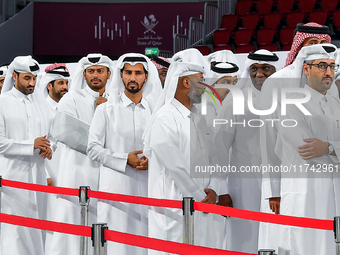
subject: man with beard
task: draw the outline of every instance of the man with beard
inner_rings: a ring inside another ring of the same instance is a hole
[[[137,196],[147,197],[148,160],[143,154],[142,135],[149,121],[157,99],[162,90],[156,68],[145,55],[134,53],[128,53],[120,57],[113,72],[113,84],[109,89],[110,97],[107,103],[100,105],[97,109],[90,127],[87,153],[90,158],[102,164],[100,168],[99,191]],[[147,206],[103,200],[98,200],[98,221],[107,223],[110,230],[139,235],[147,236],[148,231]],[[137,254],[146,254],[148,250],[136,247],[113,242],[108,242],[108,254],[118,254],[122,255]]]
[[[60,64],[56,63],[47,67],[46,66],[45,72],[44,81],[47,82],[46,89],[48,93],[49,97],[47,97],[47,100],[51,107],[55,110],[56,110],[57,106],[57,104],[64,95],[68,92],[68,88],[70,80],[70,75],[68,70],[65,64],[63,63]]]
[[[50,142],[46,137],[48,133],[51,121],[49,108],[43,96],[39,89],[35,89],[36,79],[39,69],[38,61],[33,60],[31,56],[21,56],[15,58],[9,66],[3,88],[3,93],[0,97],[0,152],[2,155],[0,158],[1,174],[4,179],[46,185],[45,162],[45,158],[49,158],[53,155],[50,146]],[[35,229],[17,226],[9,224],[1,224],[1,233],[0,254],[44,255],[42,231]],[[1,195],[2,213],[34,218],[43,219],[43,214],[45,206],[44,201],[45,194],[39,192],[3,187]]]
[[[278,138],[281,142],[282,150],[280,154],[283,167],[288,168],[292,166],[304,166],[296,171],[283,171],[281,181],[281,206],[280,213],[284,215],[329,220],[333,220],[334,216],[339,214],[338,198],[340,193],[339,174],[336,170],[339,165],[340,142],[339,127],[340,115],[339,111],[340,105],[338,99],[333,97],[329,92],[332,85],[334,74],[340,66],[335,61],[337,47],[331,44],[322,44],[306,47],[300,51],[295,61],[299,61],[299,65],[295,64],[295,68],[302,70],[307,80],[303,90],[310,93],[310,98],[308,102],[303,103],[304,113],[297,104],[288,104],[286,110],[286,116],[282,116],[280,120],[285,119],[295,120],[297,124],[290,127],[279,125]],[[278,254],[288,255],[293,254],[307,254],[312,255],[327,254],[336,255],[332,232],[312,229],[280,225]],[[288,100],[296,100],[305,98],[307,93],[292,93],[288,96]]]
[[[213,185],[219,182],[211,182],[210,178],[191,177],[190,166],[199,165],[207,165],[209,155],[206,150],[204,121],[203,123],[193,103],[200,103],[202,92],[204,88],[201,84],[203,77],[204,70],[202,66],[186,62],[175,62],[170,65],[168,73],[170,79],[166,79],[165,86],[160,97],[150,123],[143,136],[144,142],[144,153],[149,159],[149,196],[155,198],[180,200],[184,197],[194,197],[195,201],[200,201],[206,203],[216,204],[216,191],[219,187]],[[149,211],[149,237],[178,242],[183,242],[183,212],[179,209],[163,208],[159,209],[151,207]],[[194,244],[208,247],[212,234],[209,230],[208,215],[200,212],[195,212],[195,237]],[[149,254],[165,254],[150,249]]]
[[[86,154],[89,127],[97,106],[106,101],[106,96],[105,89],[110,81],[111,70],[113,66],[113,62],[106,56],[99,54],[90,54],[78,61],[78,66],[74,76],[70,90],[60,101],[58,106],[58,110],[51,129],[51,135],[60,143],[64,144],[61,149],[61,159],[59,163],[58,186],[73,188],[79,188],[79,186],[88,186],[94,190],[98,190],[99,172],[99,163],[90,159]],[[65,196],[60,195],[57,199],[56,221],[67,223],[76,224],[80,224],[80,212],[79,199],[75,197]],[[80,237],[73,235],[66,235],[55,232],[53,236],[51,251],[51,255],[80,254]],[[88,214],[88,225],[97,222],[97,199],[91,199]],[[91,250],[89,245],[89,250],[89,254]]]
[[[242,167],[261,166],[261,157],[259,148],[260,138],[260,126],[252,124],[259,121],[259,116],[253,113],[247,103],[245,103],[243,115],[233,115],[235,94],[229,94],[218,114],[217,119],[228,120],[228,124],[216,125],[215,132],[214,147],[219,165],[224,166],[231,166],[238,170],[234,173],[228,173],[225,177],[225,181],[220,188],[228,192],[233,201],[228,205],[236,208],[254,211],[260,211],[261,199],[261,173],[242,173]],[[263,49],[249,53],[245,65],[245,70],[240,81],[241,85],[244,86],[242,93],[244,96],[244,102],[251,102],[253,108],[257,109],[260,102],[261,89],[264,80],[276,71],[276,65],[279,59],[275,53]],[[259,222],[235,218],[229,218],[226,222],[226,244],[225,248],[229,250],[250,253],[257,250],[258,244]]]
[[[42,90],[42,91],[45,96],[46,100],[50,107],[49,108],[52,116],[55,117],[57,111],[58,103],[63,96],[68,92],[68,88],[70,80],[70,75],[68,69],[64,63],[56,63],[46,67],[44,73],[39,77],[38,82],[38,88]],[[53,158],[46,163],[46,167],[47,183],[50,186],[58,186],[57,179],[59,167],[59,163],[61,159],[61,148],[64,144],[59,143],[58,148],[54,151]],[[55,215],[56,209],[57,197],[55,194],[47,194],[47,220],[55,220]],[[50,247],[52,239],[53,232],[48,231],[50,232],[46,232],[46,240],[45,245],[46,255],[48,255],[50,251]]]

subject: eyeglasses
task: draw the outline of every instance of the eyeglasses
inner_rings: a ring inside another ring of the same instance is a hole
[[[328,64],[324,62],[321,62],[317,64],[309,64],[307,65],[314,66],[318,66],[319,71],[324,72],[329,68],[327,67],[330,67],[330,71],[333,72],[337,72],[339,68],[339,65],[337,64],[329,64],[328,66]]]

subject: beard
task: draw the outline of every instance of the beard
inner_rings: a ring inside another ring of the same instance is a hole
[[[131,93],[134,94],[138,93],[143,87],[145,82],[144,81],[140,87],[139,84],[136,82],[129,82],[128,84],[124,84],[126,90]],[[129,88],[129,86],[128,88],[129,84],[134,84],[138,85],[134,88]]]
[[[188,96],[193,102],[198,104],[201,103],[202,99],[202,94],[200,90],[194,86],[192,86],[189,93],[188,92]]]

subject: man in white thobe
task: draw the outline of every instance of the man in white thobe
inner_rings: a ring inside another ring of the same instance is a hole
[[[219,187],[216,183],[208,178],[194,178],[190,176],[190,168],[194,165],[207,165],[209,161],[205,145],[204,123],[197,114],[197,110],[192,102],[200,103],[202,90],[198,89],[203,79],[203,69],[200,65],[184,62],[175,62],[170,65],[164,89],[157,103],[156,110],[148,127],[143,136],[145,145],[144,152],[149,158],[149,197],[165,199],[181,200],[185,197],[194,197],[195,201],[216,204],[216,191]],[[179,242],[183,242],[183,226],[182,221],[183,215],[182,210],[177,209],[151,207],[149,211],[149,237]],[[195,244],[206,246],[211,244],[211,234],[208,230],[208,224],[212,225],[214,221],[208,222],[208,218],[212,219],[210,215],[206,215],[201,212],[195,212]],[[149,254],[165,254],[150,249]]]
[[[305,48],[315,44],[331,43],[331,38],[329,35],[329,28],[310,21],[308,24],[297,24],[296,33],[293,40],[292,47],[287,57],[285,67],[278,71],[265,81],[261,94],[260,107],[261,111],[270,109],[273,103],[273,90],[277,88],[277,106],[275,111],[268,115],[260,116],[265,123],[260,132],[261,138],[260,143],[262,163],[265,166],[281,167],[280,152],[275,149],[277,147],[282,147],[281,142],[277,139],[278,125],[277,121],[274,122],[272,127],[272,122],[267,120],[280,118],[281,102],[281,88],[303,88],[306,81],[302,74],[301,68],[295,68],[302,65],[301,61],[297,58],[298,53]],[[277,214],[280,214],[280,173],[272,173],[263,175],[262,186],[263,201],[268,205],[263,204],[262,211],[267,212],[271,211]],[[268,248],[277,250],[277,243],[276,236],[277,230],[274,224],[260,223],[260,230],[263,224],[270,228],[261,234],[260,233],[259,248]],[[336,97],[338,93],[336,86],[332,86],[329,92]],[[267,237],[262,240],[261,237]]]
[[[68,69],[64,63],[56,63],[46,67],[44,72],[39,79],[38,84],[38,88],[41,89],[49,106],[50,111],[53,118],[55,117],[57,111],[58,103],[63,96],[68,92],[68,88],[70,80],[70,75]],[[46,166],[47,184],[50,186],[58,186],[57,178],[58,174],[59,167],[59,163],[61,159],[61,147],[64,145],[60,142],[53,154],[53,158],[46,162]],[[47,194],[47,215],[46,219],[54,221],[55,217],[55,213],[57,208],[57,194]],[[45,253],[46,255],[50,254],[51,250],[51,245],[53,232],[46,232]]]
[[[50,146],[50,141],[46,139],[51,121],[50,113],[48,110],[48,106],[40,90],[35,88],[37,74],[39,70],[39,65],[31,56],[15,57],[9,67],[0,99],[0,153],[3,155],[0,158],[1,174],[4,179],[46,185],[45,162],[45,158],[49,158],[53,155]],[[44,254],[42,231],[37,229],[23,227],[7,224],[2,224],[1,229],[1,241],[0,246],[2,255],[11,254],[30,255],[35,254],[40,255]],[[16,215],[33,218],[42,219],[45,205],[43,203],[45,194],[39,192],[3,187],[1,197],[2,206],[1,211],[3,213]]]
[[[227,50],[223,50],[212,53],[208,56],[208,60],[210,63],[210,73],[205,80],[205,83],[211,84],[214,97],[214,100],[206,94],[207,102],[207,112],[205,117],[211,139],[212,141],[216,130],[214,126],[214,119],[216,119],[218,114],[222,107],[221,99],[222,103],[230,90],[227,88],[220,88],[220,84],[232,85],[236,84],[241,73],[239,70],[237,59],[231,51]],[[225,217],[220,215],[214,214],[214,228],[216,243],[216,248],[226,249],[226,235],[227,237]],[[227,190],[226,180],[225,178],[221,178],[220,190],[217,205],[230,206],[232,202]]]
[[[302,57],[305,61],[301,67],[307,79],[304,89],[304,93],[294,93],[287,98],[295,100],[307,97],[309,101],[303,104],[304,109],[294,104],[287,105],[286,114],[282,119],[292,119],[295,123],[288,124],[291,127],[280,125],[278,136],[282,141],[282,149],[281,158],[283,167],[294,166],[296,171],[283,171],[281,181],[281,206],[280,213],[286,215],[311,218],[332,220],[339,212],[338,198],[340,189],[339,181],[340,173],[336,170],[339,166],[339,158],[340,148],[339,144],[340,136],[339,128],[340,114],[339,110],[340,104],[338,100],[329,94],[329,90],[333,82],[334,72],[339,68],[335,62],[336,46],[329,44],[308,46]],[[297,255],[304,254],[314,255],[325,254],[335,254],[334,239],[333,231],[329,231],[287,226],[280,226],[280,236],[278,254],[286,255],[291,254]]]
[[[90,127],[87,153],[90,158],[101,163],[99,186],[100,191],[127,195],[147,197],[148,159],[142,155],[143,144],[142,135],[151,117],[155,103],[162,89],[156,68],[145,55],[133,53],[123,54],[118,60],[116,67],[113,72],[113,86],[110,90],[110,97],[108,101],[97,108]],[[144,236],[148,236],[148,206],[104,200],[98,200],[98,222],[106,222],[110,230]],[[133,246],[126,245],[114,242],[108,242],[108,254],[130,255],[147,254],[147,250]]]
[[[234,115],[234,100],[236,95],[232,91],[228,94],[216,119],[223,120],[223,124],[219,125],[215,125],[216,133],[215,131],[214,147],[216,151],[218,165],[235,167],[236,171],[228,174],[224,189],[228,192],[232,199],[232,206],[236,208],[254,211],[260,211],[261,199],[261,184],[262,176],[260,172],[242,172],[246,167],[251,168],[261,165],[261,158],[259,146],[260,140],[260,126],[259,117],[253,110],[249,108],[248,104],[249,100],[254,109],[258,109],[262,85],[266,78],[273,74],[276,70],[276,64],[279,59],[276,54],[265,50],[257,50],[259,51],[250,52],[246,61],[245,70],[240,81],[243,88],[242,93],[244,96],[244,114],[240,115]],[[227,236],[226,249],[236,251],[250,253],[256,253],[258,245],[259,222],[246,220],[237,218],[228,218],[226,222]],[[239,83],[235,85],[238,87]]]
[[[94,190],[98,190],[99,174],[99,163],[90,159],[86,154],[89,127],[97,106],[106,101],[105,86],[109,83],[112,66],[112,61],[106,56],[99,54],[90,54],[79,61],[70,91],[60,100],[57,113],[51,130],[51,134],[58,142],[64,144],[61,150],[61,160],[59,165],[58,186],[73,188],[78,188],[81,186],[88,186]],[[78,197],[62,196],[58,196],[57,201],[56,221],[61,222],[75,224],[80,224],[80,207]],[[53,237],[51,251],[52,255],[79,254],[80,240],[80,236],[70,235],[54,232]],[[92,198],[89,205],[88,218],[88,224],[97,223],[97,200]],[[88,244],[88,251],[91,252],[91,246]]]

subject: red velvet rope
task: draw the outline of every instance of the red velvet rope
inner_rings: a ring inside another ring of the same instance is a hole
[[[199,202],[194,202],[194,209],[198,211],[206,212],[244,219],[271,223],[287,225],[308,228],[327,230],[333,230],[333,220],[324,220],[290,216],[280,215],[276,215],[268,213],[263,213],[239,209],[203,203]],[[173,208],[182,209],[182,201],[158,199],[117,194],[88,190],[88,197],[108,200],[152,206]],[[4,186],[29,190],[43,192],[65,195],[78,196],[80,190],[68,188],[54,187],[13,181],[2,179],[0,183]]]
[[[249,220],[265,222],[286,225],[308,228],[320,229],[325,230],[333,230],[333,220],[325,220],[297,217],[281,215],[277,215],[268,213],[264,213],[258,212],[239,209],[209,204],[198,202],[194,202],[194,210],[213,213],[232,217],[245,219]]]
[[[62,233],[71,234],[75,235],[91,237],[91,227],[78,225],[69,224],[43,220],[36,219],[13,215],[6,214],[0,213],[0,222],[5,223],[32,228],[33,228],[50,231],[54,231]]]
[[[113,201],[130,203],[151,206],[163,207],[172,208],[182,209],[182,201],[174,200],[159,199],[143,197],[118,194],[109,193],[97,191],[90,190],[89,189],[88,194],[89,197]]]
[[[105,240],[151,249],[179,254],[188,255],[194,254],[197,255],[205,254],[224,255],[256,255],[253,254],[229,251],[197,246],[167,241],[135,235],[115,231],[105,230],[104,234],[105,236]],[[57,232],[82,236],[91,237],[91,227],[56,222],[36,219],[0,213],[0,222],[26,227]]]
[[[36,184],[20,182],[9,180],[1,179],[1,185],[3,186],[28,190],[42,192],[57,194],[64,195],[75,196],[79,196],[79,189],[66,188],[62,187],[49,186]]]
[[[186,255],[193,255],[191,254],[200,255],[212,254],[215,255],[256,255],[254,254],[246,253],[224,250],[209,248],[200,246],[196,246],[187,244],[168,241],[152,238],[124,233],[109,230],[105,230],[104,234],[106,240],[140,247],[162,251],[172,253]]]

